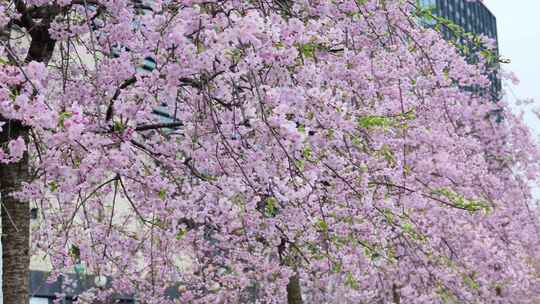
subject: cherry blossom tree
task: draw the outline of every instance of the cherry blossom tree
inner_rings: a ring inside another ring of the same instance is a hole
[[[486,70],[497,58],[488,51],[481,51],[472,65],[435,30],[420,25],[426,13],[415,1],[354,0],[168,1],[16,0],[0,2],[1,44],[0,85],[2,224],[4,257],[4,303],[27,303],[29,256],[37,252],[48,257],[53,267],[52,278],[71,272],[76,265],[84,265],[88,273],[111,278],[111,287],[89,290],[79,298],[104,302],[115,292],[136,294],[140,303],[534,303],[539,301],[537,216],[528,185],[537,178],[539,153],[520,117],[513,116],[504,101],[492,102]],[[30,235],[29,213],[31,203],[39,207],[39,224]],[[156,68],[142,70],[145,58],[152,58]],[[166,298],[166,289],[176,288],[179,299]],[[504,118],[496,123],[495,111]]]

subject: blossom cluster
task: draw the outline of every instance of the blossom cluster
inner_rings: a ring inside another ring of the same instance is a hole
[[[495,103],[483,89],[490,85],[481,63],[472,66],[434,30],[420,26],[415,16],[416,1],[345,0],[205,1],[153,1],[144,12],[130,0],[109,1],[55,1],[64,13],[56,15],[49,30],[57,45],[51,62],[24,64],[16,57],[28,48],[22,41],[0,50],[3,57],[12,59],[0,65],[0,117],[19,120],[32,129],[28,142],[15,138],[0,156],[0,161],[14,161],[28,150],[36,177],[18,195],[39,205],[41,216],[33,235],[36,252],[49,256],[56,275],[72,271],[75,264],[84,264],[88,272],[111,277],[111,290],[89,291],[87,296],[104,297],[115,292],[136,294],[141,303],[285,303],[292,278],[297,277],[306,303],[530,303],[538,302],[538,218],[527,184],[537,178],[539,152],[522,121],[511,114],[503,100]],[[18,17],[11,8],[0,4],[0,21]],[[136,68],[149,56],[157,65],[149,72]],[[153,113],[157,107],[167,108],[167,121]],[[166,298],[166,291],[174,287],[180,299]],[[29,6],[48,6],[50,1],[27,1]],[[497,123],[491,113],[502,109],[503,121]]]

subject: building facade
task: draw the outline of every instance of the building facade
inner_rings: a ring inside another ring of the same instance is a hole
[[[420,0],[422,5],[433,8],[433,12],[438,16],[445,18],[460,26],[467,32],[486,36],[497,41],[497,31],[496,18],[484,4],[478,1],[456,0]],[[451,35],[447,30],[443,29],[443,33],[448,37]]]
[[[420,5],[426,8],[430,8],[435,16],[441,17],[460,27],[466,32],[492,39],[495,43],[495,54],[498,55],[498,42],[497,23],[495,15],[480,1],[460,0],[419,0]],[[491,86],[488,93],[491,94],[491,99],[495,101],[499,100],[502,87],[500,79],[497,74],[497,67],[494,71],[489,73],[488,76],[491,82]],[[461,39],[457,38],[452,30],[443,26],[440,30],[446,40],[458,40],[457,42],[465,45],[471,49],[476,49],[471,43]],[[475,56],[468,55],[467,58],[471,63],[476,60]]]

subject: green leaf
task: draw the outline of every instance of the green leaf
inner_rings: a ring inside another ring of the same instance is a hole
[[[464,275],[463,274],[463,279],[464,283],[472,289],[474,290],[478,290],[480,287],[479,283],[474,279],[474,276]]]
[[[334,137],[334,133],[336,132],[332,129],[328,129],[327,132],[326,137],[329,139],[333,139]]]
[[[236,62],[240,60],[243,56],[243,52],[239,49],[237,48],[233,48],[235,49],[231,49],[227,51],[226,52],[226,56],[228,56],[231,61]]]
[[[411,222],[406,222],[400,226],[402,227],[402,228],[405,234],[406,234],[412,239],[416,241],[425,241],[426,239],[426,237],[417,231],[414,226]]]
[[[441,287],[440,287],[437,292],[440,298],[442,303],[447,304],[455,304],[459,303],[459,302],[455,295],[450,292],[447,288]]]
[[[361,147],[362,145],[360,138],[356,136],[355,136],[353,137],[352,137],[351,141],[353,145],[357,147]]]
[[[48,184],[51,191],[53,192],[57,190],[58,189],[58,185],[57,185],[56,181],[50,181]]]
[[[72,115],[71,113],[67,112],[61,112],[59,116],[59,124],[62,128],[66,127],[64,125],[64,123],[66,119],[71,117]]]
[[[303,160],[295,160],[294,162],[296,167],[300,170],[303,171],[305,167],[305,161]]]
[[[309,42],[311,43],[299,44],[300,43],[295,44],[295,46],[300,54],[302,58],[315,58],[316,51],[319,50],[327,50],[327,48],[323,44],[314,42]]]
[[[79,261],[80,259],[80,248],[78,246],[74,245],[72,245],[69,250],[69,254],[74,260]]]
[[[316,44],[312,43],[307,43],[305,44],[298,44],[297,47],[298,50],[301,55],[305,58],[314,58],[315,56],[315,51],[316,51],[318,47]]]
[[[455,206],[459,208],[467,210],[471,212],[475,212],[483,210],[483,211],[488,212],[491,210],[489,203],[480,200],[470,199],[465,198],[464,196],[446,188],[441,188],[434,191],[433,190],[433,194],[442,196],[446,198]]]
[[[165,189],[160,189],[158,193],[158,197],[162,200],[165,200],[166,199],[166,195],[167,193]]]
[[[335,261],[332,263],[332,267],[331,271],[334,273],[339,273],[343,270],[342,269],[343,264],[339,261]]]
[[[180,240],[187,234],[187,230],[185,229],[181,229],[176,235],[176,239],[179,240]]]
[[[315,227],[319,230],[323,232],[328,232],[329,226],[328,228],[328,224],[325,220],[321,219],[315,223]]]
[[[356,290],[359,289],[359,285],[358,282],[351,272],[349,271],[346,276],[345,283],[345,285],[351,288]]]
[[[307,147],[303,149],[302,154],[302,155],[305,159],[310,160],[312,156],[312,152],[313,153],[311,148],[309,147]]]
[[[17,86],[11,89],[10,90],[10,97],[14,103],[15,99],[16,101],[17,95],[18,97],[21,93],[21,88]]]
[[[373,261],[378,259],[380,256],[380,254],[373,249],[369,247],[364,247],[364,252],[365,256],[369,258],[369,259]]]
[[[394,222],[394,215],[390,209],[385,208],[384,210],[383,208],[383,214],[385,218],[388,223],[393,224]]]
[[[113,129],[115,132],[119,132],[120,133],[124,131],[125,129],[125,125],[120,121],[118,120],[114,122]]]
[[[277,199],[273,197],[270,197],[265,200],[265,205],[264,212],[267,217],[275,217],[277,213],[278,207],[278,203]]]
[[[305,244],[311,255],[311,257],[317,260],[321,260],[325,258],[326,257],[322,254],[320,249],[316,243],[312,242],[306,242]]]
[[[393,152],[387,144],[384,144],[379,151],[380,154],[387,162],[392,167],[396,165],[396,162],[395,157]]]
[[[379,116],[374,115],[370,116],[365,116],[358,119],[358,125],[362,128],[368,129],[370,128],[383,127],[387,127],[392,125],[392,122],[390,118],[383,116]]]

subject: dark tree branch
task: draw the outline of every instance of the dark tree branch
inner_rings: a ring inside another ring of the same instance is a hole
[[[175,128],[183,126],[183,123],[179,122],[174,122],[172,123],[162,123],[158,124],[142,125],[135,128],[135,131],[145,131],[158,129],[167,128]]]
[[[120,95],[122,90],[135,83],[137,78],[133,76],[122,83],[119,87],[115,92],[109,103],[109,105],[106,112],[106,121],[110,121],[112,118],[114,114],[114,103],[118,98]]]

